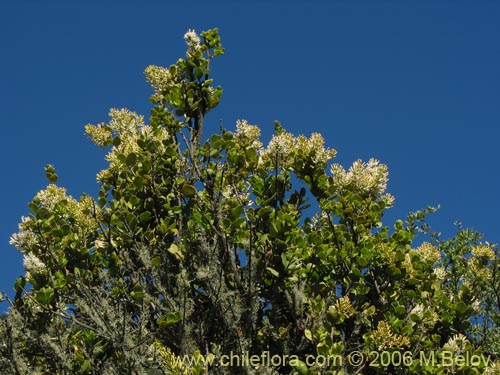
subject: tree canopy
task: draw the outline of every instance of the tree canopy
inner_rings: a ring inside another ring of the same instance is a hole
[[[3,374],[403,374],[500,374],[500,293],[498,246],[483,241],[481,234],[458,225],[455,237],[444,239],[426,225],[426,216],[436,210],[430,206],[388,226],[382,222],[384,212],[394,204],[394,198],[387,192],[388,168],[377,160],[357,161],[347,168],[333,162],[337,151],[327,147],[321,133],[294,136],[276,121],[274,134],[264,147],[259,127],[240,119],[233,130],[223,128],[207,137],[203,132],[207,123],[216,129],[208,114],[221,100],[222,88],[215,85],[210,72],[214,59],[224,54],[217,28],[197,34],[193,29],[186,32],[187,54],[170,67],[148,66],[144,73],[153,90],[149,123],[140,115],[125,109],[111,109],[109,122],[86,126],[85,133],[95,145],[107,149],[108,168],[98,173],[99,194],[73,199],[57,182],[56,168],[48,164],[45,171],[50,184],[36,195],[11,242],[23,255],[26,273],[14,283],[15,296],[0,295],[10,308],[0,322],[0,366]]]

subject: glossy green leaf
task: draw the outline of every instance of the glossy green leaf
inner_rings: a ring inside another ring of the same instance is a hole
[[[141,213],[138,218],[139,222],[143,223],[147,221],[151,218],[152,213],[148,211],[144,211],[146,212]]]
[[[178,312],[168,312],[166,320],[167,324],[174,324],[180,321],[181,320],[180,313]]]
[[[167,250],[169,253],[173,255],[176,259],[180,260],[184,259],[184,256],[175,243],[172,243]]]
[[[126,165],[130,167],[135,165],[137,161],[137,156],[136,154],[132,152],[133,153],[128,154],[126,158]]]
[[[47,305],[51,303],[54,297],[54,290],[50,287],[43,287],[45,288],[41,288],[37,293],[36,292],[35,299],[42,304]]]
[[[151,259],[151,263],[153,267],[159,266],[161,263],[161,257],[157,256]]]
[[[270,267],[266,267],[267,270],[275,277],[279,277],[279,272],[274,269]]]
[[[196,193],[196,189],[195,187],[191,185],[185,184],[182,188],[182,192],[183,196],[187,197],[191,197],[195,195]]]

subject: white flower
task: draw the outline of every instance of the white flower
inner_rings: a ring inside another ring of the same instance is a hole
[[[418,304],[414,306],[410,313],[411,314],[419,315],[420,317],[424,310],[424,306],[422,304]]]
[[[172,85],[172,75],[169,69],[165,67],[150,65],[145,70],[146,79],[150,83],[157,93],[163,91],[167,91]]]
[[[264,163],[268,162],[276,168],[288,168],[293,161],[292,156],[294,150],[294,146],[295,140],[292,134],[284,132],[277,135],[273,135],[271,140],[266,148],[261,153],[259,162]]]
[[[27,217],[22,217],[21,220],[22,220],[18,227],[19,228],[19,232],[12,235],[9,240],[9,244],[14,246],[18,249],[22,251],[28,251],[36,242],[36,235],[26,226],[31,219]]]
[[[489,246],[485,246],[483,245],[481,246],[475,246],[471,251],[474,256],[491,260],[495,260],[495,253]]]
[[[488,361],[488,365],[483,374],[486,375],[496,375],[500,374],[500,362],[498,361],[492,362],[494,361]]]
[[[465,350],[466,346],[469,341],[465,335],[461,334],[457,334],[448,340],[447,345],[455,352],[461,352]]]
[[[292,134],[288,133],[283,133],[278,135],[274,135],[269,143],[267,151],[272,155],[277,155],[277,154],[287,157],[293,150],[294,142],[294,138]]]
[[[437,262],[441,257],[441,255],[438,249],[433,245],[427,242],[425,242],[417,248],[419,250],[422,260],[433,264]]]
[[[481,305],[481,304],[480,300],[475,300],[472,304],[472,308],[475,313],[476,311],[476,313],[480,311]]]
[[[186,33],[185,32],[184,38],[189,48],[195,50],[199,48],[201,43],[200,37],[198,35],[194,30],[189,29]]]
[[[236,134],[236,138],[242,145],[246,147],[246,143],[250,142],[250,147],[258,149],[262,148],[262,144],[259,139],[261,132],[258,126],[254,125],[250,125],[246,120],[237,120],[236,126],[237,130]]]
[[[384,202],[386,207],[389,208],[393,206],[395,201],[395,197],[389,193],[384,193],[380,198],[380,200]]]
[[[28,255],[25,255],[23,260],[23,264],[25,268],[28,272],[34,273],[43,269],[46,267],[44,263],[37,257],[36,256],[31,254],[26,254]]]
[[[302,134],[295,138],[291,133],[283,132],[273,136],[266,149],[261,152],[259,163],[263,164],[269,162],[272,166],[285,169],[293,166],[294,162],[298,160],[302,160],[310,164],[324,168],[329,160],[335,157],[336,150],[324,147],[324,140],[320,133],[313,133],[309,139]]]
[[[388,179],[388,175],[387,166],[372,158],[366,163],[361,160],[356,160],[347,172],[341,165],[334,163],[331,168],[335,184],[342,190],[350,188],[354,188],[362,193],[378,196],[382,194],[386,190]]]
[[[296,138],[296,143],[295,147],[298,153],[302,153],[310,157],[315,165],[326,165],[328,161],[336,156],[336,150],[327,148],[324,147],[324,139],[322,135],[318,133],[312,133],[309,139],[302,135]]]
[[[438,267],[433,269],[433,272],[437,279],[442,280],[444,280],[445,279],[447,274],[445,269],[442,267]]]
[[[104,241],[100,239],[96,239],[94,242],[94,248],[97,249],[105,249],[107,247],[107,243]]]
[[[109,113],[111,119],[109,123],[110,128],[117,132],[117,133],[121,135],[126,134],[135,134],[140,127],[144,126],[144,116],[138,114],[134,112],[124,108],[120,109],[112,108]]]

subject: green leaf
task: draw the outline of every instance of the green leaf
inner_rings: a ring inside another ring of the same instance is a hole
[[[196,189],[194,186],[186,184],[182,188],[182,192],[183,196],[188,197],[194,196],[196,193]]]
[[[404,306],[400,305],[396,306],[394,310],[396,315],[399,316],[404,316],[406,312],[406,310]]]
[[[184,256],[175,243],[172,243],[168,249],[166,250],[170,253],[177,259],[180,260],[184,259]]]
[[[130,167],[135,165],[137,161],[137,155],[133,152],[129,154],[128,155],[126,158],[126,165]]]
[[[174,324],[180,321],[181,320],[180,313],[178,312],[169,312],[167,315],[167,320],[166,318],[167,324]]]
[[[145,295],[144,291],[132,291],[130,295],[131,295],[131,297],[137,300],[139,300],[143,299]]]
[[[158,325],[163,328],[169,326],[178,322],[181,320],[180,313],[178,312],[170,312],[166,314],[168,315],[162,317],[157,320]]]
[[[360,255],[357,259],[357,261],[358,265],[362,268],[366,267],[368,265],[368,261],[365,257],[361,256]]]
[[[274,123],[274,129],[276,134],[279,135],[284,132],[284,130],[281,124],[278,120],[275,120]]]
[[[466,304],[464,302],[460,301],[456,306],[455,308],[458,313],[463,314],[466,312],[467,312],[468,308]]]
[[[367,314],[368,315],[374,315],[376,312],[376,307],[372,305],[363,312]]]
[[[151,212],[147,211],[141,213],[138,218],[139,222],[143,223],[150,219],[151,215],[152,215]]]
[[[55,273],[54,282],[54,287],[57,289],[62,289],[66,286],[67,282],[65,277],[64,274],[58,271]]]
[[[304,334],[306,338],[310,341],[314,341],[313,340],[312,332],[308,329],[305,329]]]
[[[90,369],[91,365],[91,361],[89,359],[85,359],[82,364],[81,369],[84,373],[85,372]]]
[[[143,179],[139,176],[134,179],[133,183],[135,187],[135,188],[139,190],[143,188],[144,184],[143,183]]]
[[[300,375],[307,375],[309,374],[309,370],[307,366],[303,361],[299,360],[294,360],[293,363],[290,363],[297,371]]]
[[[56,183],[58,180],[58,175],[56,174],[54,166],[50,164],[47,164],[44,169],[45,169],[46,177],[51,183]]]
[[[270,224],[269,230],[270,228],[270,232],[272,235],[276,235],[279,234],[279,231],[276,223],[273,221],[274,222],[270,222],[270,223],[269,226]]]
[[[273,276],[278,277],[279,277],[279,272],[274,269],[270,267],[266,267],[266,268]]]
[[[152,258],[151,263],[153,267],[159,266],[161,263],[161,257],[157,256]]]
[[[14,285],[14,289],[16,292],[17,293],[22,293],[26,284],[26,279],[22,276],[21,276],[17,278]]]
[[[130,294],[132,297],[133,298],[137,300],[140,300],[144,298],[145,294],[143,287],[140,285],[138,284],[134,286],[134,287]]]
[[[239,218],[242,213],[244,212],[243,207],[242,207],[238,205],[231,210],[231,214],[232,218]]]
[[[245,151],[245,155],[249,164],[252,166],[258,163],[258,158],[259,158],[257,153],[255,149],[253,148],[249,148]]]
[[[50,287],[45,287],[40,289],[37,293],[35,297],[36,300],[42,304],[47,305],[51,303],[54,297],[54,290]]]
[[[354,268],[350,271],[350,275],[356,278],[360,278],[361,276],[361,272],[358,268]]]
[[[397,267],[393,265],[390,265],[388,268],[389,274],[396,279],[401,277],[401,270]]]
[[[337,324],[343,321],[345,319],[344,318],[337,310],[334,306],[330,306],[327,311],[327,317],[329,321],[333,324]]]
[[[410,318],[412,321],[417,323],[421,321],[421,319],[419,315],[415,314],[410,314]]]
[[[36,215],[37,219],[45,219],[49,217],[51,213],[50,212],[47,208],[43,207],[41,207],[36,211]]]

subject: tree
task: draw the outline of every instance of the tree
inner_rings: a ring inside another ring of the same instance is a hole
[[[500,369],[500,288],[498,248],[482,240],[478,233],[458,226],[457,236],[446,240],[431,231],[424,219],[434,208],[412,213],[389,228],[381,222],[384,211],[392,206],[394,198],[386,192],[388,168],[377,160],[357,161],[348,169],[331,162],[337,152],[325,147],[322,135],[294,136],[276,122],[274,135],[265,148],[261,142],[259,128],[241,119],[233,132],[225,129],[206,138],[202,137],[207,115],[219,102],[223,90],[212,83],[211,61],[224,53],[216,28],[199,34],[186,32],[187,55],[168,68],[149,65],[145,73],[154,90],[149,124],[139,115],[124,109],[111,109],[109,122],[86,126],[86,133],[95,145],[110,149],[106,157],[109,167],[98,174],[100,189],[96,200],[87,194],[76,200],[57,184],[54,166],[45,167],[50,184],[36,195],[11,242],[24,256],[25,274],[15,282],[16,297],[1,296],[11,307],[1,322],[0,365],[4,374],[377,374],[460,374],[498,373]],[[459,356],[490,360],[476,363],[461,361]]]

